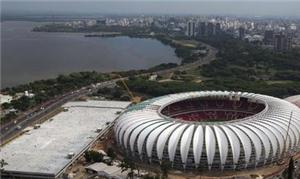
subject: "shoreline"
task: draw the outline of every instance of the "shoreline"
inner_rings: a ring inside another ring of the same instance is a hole
[[[183,65],[181,64],[191,63],[198,60],[199,59],[195,59],[191,61],[187,62],[184,61],[185,57],[178,52],[177,52],[179,48],[187,49],[190,50],[195,48],[193,48],[187,47],[183,45],[177,44],[177,39],[173,39],[169,36],[167,34],[163,34],[155,33],[153,34],[145,32],[143,33],[140,32],[136,34],[120,31],[107,31],[89,32],[85,32],[85,30],[79,31],[50,31],[36,30],[36,28],[40,28],[47,27],[48,24],[45,22],[42,26],[38,26],[36,25],[32,27],[31,32],[54,33],[77,33],[84,36],[86,38],[97,38],[95,37],[103,38],[107,38],[124,37],[140,39],[151,39],[159,41],[162,44],[172,48],[174,50],[176,57],[178,60],[178,62],[164,62],[158,63],[147,68],[135,69],[121,70],[117,70],[117,72],[135,71],[146,71],[150,69],[152,69],[158,66],[163,65],[167,63],[173,63],[178,65],[179,66]],[[38,81],[44,80],[53,79],[53,77],[49,77],[51,78],[44,78],[39,80],[33,80],[15,85],[9,85],[5,87],[1,87],[1,91],[2,90],[6,88],[12,88],[17,87],[21,85],[26,85],[33,82]],[[92,70],[79,70],[74,72],[79,72],[94,71],[101,72],[101,70],[94,70],[90,69]],[[111,70],[113,71],[108,71],[104,73],[109,73],[116,72],[115,70]],[[71,73],[73,72],[69,73],[63,73],[61,74],[67,75]],[[188,56],[191,56],[191,52],[189,52]],[[60,74],[56,74],[54,78],[56,77]],[[51,27],[52,23],[49,28],[54,28],[52,27]],[[116,28],[114,27],[107,27],[110,28]],[[55,27],[56,25],[53,26]]]
[[[175,49],[169,46],[166,52],[161,52],[157,55],[152,55],[148,53],[141,53],[148,49],[148,41],[144,42],[138,42],[137,45],[142,44],[141,51],[137,54],[144,59],[139,60],[138,57],[130,55],[121,56],[116,53],[116,55],[110,54],[108,53],[109,57],[105,57],[105,52],[106,51],[102,50],[91,57],[89,61],[93,61],[93,59],[101,58],[103,55],[103,59],[96,63],[95,66],[91,65],[87,65],[82,67],[81,69],[82,63],[78,63],[77,67],[70,70],[66,69],[65,71],[59,70],[52,70],[50,69],[45,72],[46,73],[42,72],[40,78],[33,76],[31,79],[31,73],[19,79],[15,78],[16,75],[9,72],[13,69],[7,68],[5,75],[2,77],[6,79],[3,82],[3,87],[1,84],[1,90],[8,87],[10,88],[28,84],[37,81],[51,79],[56,78],[58,75],[63,74],[67,75],[73,72],[90,71],[104,72],[107,73],[118,71],[143,70],[147,70],[163,63],[174,63],[179,64],[183,60],[177,56],[174,52]],[[89,37],[99,36],[107,38],[120,37],[125,37],[132,38],[132,36],[125,35],[118,32],[105,32],[97,33],[89,34],[81,32],[77,34],[82,38],[82,36],[91,36]],[[131,45],[136,44],[135,39],[132,43],[129,39],[125,41],[121,39],[122,43],[117,47],[112,49],[119,50],[128,49],[121,46],[129,41]],[[163,49],[160,45],[166,45],[160,42],[150,43],[152,51],[158,48]],[[128,63],[133,62],[133,63],[137,62],[137,65],[130,66],[123,64],[125,62],[122,62],[123,58],[128,60]],[[113,61],[117,65],[109,65],[110,59],[117,59]],[[111,42],[102,42],[106,44],[106,49],[110,47]],[[34,25],[29,27],[30,29],[40,24],[32,24]],[[68,57],[73,55],[67,55],[65,59],[71,59]],[[54,60],[56,64],[60,64],[58,60]],[[89,39],[85,44],[91,44]],[[28,70],[25,66],[23,71]],[[130,53],[125,51],[124,51],[123,54]],[[60,59],[55,57],[59,55],[55,55],[54,59]],[[83,46],[81,45],[77,45],[78,47]],[[48,61],[47,58],[45,58],[45,61]],[[143,39],[149,39],[148,37]],[[33,35],[36,36],[41,36],[39,35]],[[28,30],[28,25],[26,27]],[[96,50],[91,50],[92,52]],[[105,65],[106,62],[108,65]],[[42,23],[42,25],[46,23]],[[65,32],[66,34],[69,32]],[[154,39],[155,41],[158,39]],[[130,59],[132,56],[132,60]],[[11,79],[11,81],[7,80]],[[101,42],[100,45],[103,43]],[[58,73],[55,72],[58,71]]]

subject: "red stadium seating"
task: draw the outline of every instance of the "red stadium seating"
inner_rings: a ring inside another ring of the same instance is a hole
[[[238,119],[246,117],[257,113],[263,110],[265,106],[259,103],[254,103],[248,102],[248,100],[242,97],[239,101],[235,101],[227,99],[209,99],[187,100],[174,103],[166,107],[162,110],[162,114],[175,118],[187,121],[225,121]]]

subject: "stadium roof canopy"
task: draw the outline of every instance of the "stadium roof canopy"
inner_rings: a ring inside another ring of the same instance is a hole
[[[151,163],[159,163],[164,160],[171,161],[173,168],[181,169],[193,169],[197,168],[209,170],[213,169],[222,170],[233,170],[238,169],[253,168],[273,163],[286,156],[287,152],[295,152],[299,150],[300,130],[300,110],[294,105],[286,101],[276,98],[264,95],[250,93],[219,91],[200,91],[198,92],[193,92],[173,94],[151,99],[130,108],[119,117],[115,126],[115,130],[116,140],[126,153],[137,160],[144,161]],[[176,104],[184,104],[181,109],[175,109],[185,115],[191,113],[183,110],[190,110],[186,107],[191,104],[188,100],[198,100],[197,104],[204,105],[196,109],[192,105],[193,113],[198,112],[206,114],[211,112],[225,114],[227,118],[229,114],[245,114],[250,111],[238,111],[242,109],[236,106],[242,101],[244,101],[244,108],[248,110],[253,104],[261,106],[262,109],[252,114],[245,117],[235,118],[233,117],[229,120],[207,120],[203,121],[199,120],[183,120],[163,112]],[[212,109],[207,103],[213,104],[220,103],[228,103],[231,107],[230,111],[217,105]],[[185,103],[179,103],[183,101],[188,101]]]
[[[286,100],[294,104],[300,108],[300,95],[295,95],[297,96],[292,96],[285,99]]]

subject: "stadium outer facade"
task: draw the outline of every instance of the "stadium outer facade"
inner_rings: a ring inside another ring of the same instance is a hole
[[[255,168],[276,163],[288,155],[292,155],[299,152],[300,128],[300,109],[288,102],[280,99],[264,95],[250,93],[219,91],[200,91],[198,92],[193,92],[173,94],[151,99],[129,108],[118,118],[114,128],[116,140],[119,146],[131,157],[137,161],[152,164],[158,164],[164,161],[169,161],[174,169],[185,170],[215,170],[219,171],[228,170],[239,170]]]

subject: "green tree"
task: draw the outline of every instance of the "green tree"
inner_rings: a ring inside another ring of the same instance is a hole
[[[5,102],[6,103],[3,103],[1,107],[3,108],[1,109],[8,109],[13,106],[9,103]]]
[[[116,155],[113,149],[114,148],[109,147],[107,151],[107,154],[112,160],[115,159]]]
[[[127,171],[128,171],[128,176],[129,178],[133,178],[135,168],[136,170],[137,168],[134,162],[127,156],[125,156],[123,160],[121,162],[119,166],[120,168],[121,166],[122,172]]]
[[[86,162],[91,162],[92,161],[91,157],[89,153],[89,151],[85,151],[84,156]]]
[[[96,151],[90,150],[92,151],[86,151],[84,154],[85,160],[88,162],[102,162],[103,160],[103,155]]]
[[[16,109],[23,111],[24,111],[30,107],[31,106],[31,102],[30,98],[26,97],[27,96],[23,96],[17,100],[13,100],[11,101],[11,105]]]
[[[169,161],[163,160],[160,165],[160,166],[162,173],[162,177],[164,178],[168,178],[168,173],[171,168],[171,163]]]
[[[294,169],[294,162],[293,157],[291,157],[289,162],[288,171],[288,177],[286,178],[290,179],[293,179]]]
[[[113,92],[112,93],[113,97],[119,99],[123,93],[123,91],[119,88],[114,88]]]
[[[4,170],[4,166],[9,164],[7,162],[6,163],[4,159],[1,159],[0,162],[0,170]]]

